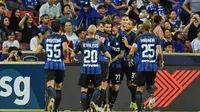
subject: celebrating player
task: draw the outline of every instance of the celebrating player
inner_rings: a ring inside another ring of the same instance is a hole
[[[110,53],[113,59],[111,65],[110,64],[109,75],[108,82],[110,83],[108,101],[109,99],[109,108],[111,112],[112,110],[112,109],[117,98],[119,89],[119,84],[121,84],[121,81],[123,77],[122,70],[122,60],[124,56],[124,43],[122,41],[122,37],[123,36],[119,35],[118,30],[118,26],[114,25],[112,28],[112,34],[113,36],[111,40],[110,47],[111,45],[111,49]]]
[[[88,32],[88,36],[87,39],[79,43],[75,50],[71,55],[72,59],[80,50],[82,52],[80,53],[84,56],[83,58],[83,62],[81,70],[81,73],[79,81],[79,86],[81,86],[81,102],[83,110],[83,111],[87,112],[88,111],[87,102],[87,96],[88,86],[90,82],[90,80],[93,86],[94,86],[95,90],[93,93],[90,104],[91,108],[97,111],[96,103],[100,96],[101,77],[101,68],[99,60],[99,56],[101,51],[103,52],[108,59],[109,63],[111,62],[111,55],[107,52],[105,47],[102,42],[94,38],[95,36],[96,31],[96,27],[94,25],[90,25],[87,31]]]
[[[133,45],[131,50],[129,54],[129,59],[132,60],[132,59],[133,54],[137,48],[139,55],[139,62],[135,79],[135,83],[137,86],[136,98],[136,102],[138,107],[138,112],[140,112],[142,107],[142,93],[145,85],[146,83],[146,88],[147,92],[151,95],[150,97],[149,106],[151,110],[154,106],[155,101],[154,98],[154,88],[153,88],[156,76],[156,71],[158,70],[157,61],[157,55],[158,53],[159,61],[160,64],[163,68],[164,64],[162,50],[159,42],[159,38],[157,37],[152,33],[150,33],[151,28],[151,24],[150,21],[145,21],[142,25],[143,34],[138,37]]]
[[[68,51],[67,39],[60,35],[59,36],[59,31],[61,27],[60,21],[53,21],[51,25],[51,26],[53,33],[49,37],[45,38],[39,46],[36,52],[38,53],[42,53],[43,47],[45,50],[47,55],[47,59],[45,63],[45,67],[44,67],[46,74],[46,82],[47,102],[46,100],[47,106],[47,110],[50,111],[57,112],[58,107],[60,103],[62,95],[62,83],[64,79],[64,73],[66,68],[64,62],[64,56],[65,58]]]

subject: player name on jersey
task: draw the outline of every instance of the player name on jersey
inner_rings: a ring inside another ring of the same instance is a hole
[[[83,46],[85,49],[86,47],[93,48],[98,48],[99,46],[99,44],[93,43],[84,43]]]
[[[149,38],[141,39],[141,42],[144,43],[154,43],[155,42],[155,38],[150,38],[152,37]]]
[[[49,39],[46,40],[46,42],[51,43],[61,43],[62,41],[62,39],[61,38],[57,39],[58,38],[54,39],[49,38]]]

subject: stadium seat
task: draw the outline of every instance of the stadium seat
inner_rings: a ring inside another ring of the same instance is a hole
[[[11,17],[12,11],[8,10],[7,12],[7,16],[10,17]]]
[[[29,50],[29,44],[25,43],[20,43],[20,47],[22,51],[25,50],[23,51]]]

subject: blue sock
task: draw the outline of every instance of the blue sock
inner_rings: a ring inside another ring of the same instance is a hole
[[[100,97],[101,91],[99,90],[95,90],[92,97],[91,101],[92,101],[96,104]]]
[[[88,96],[86,92],[81,92],[81,102],[82,108],[83,110],[87,110],[89,108],[87,102],[87,98]]]
[[[136,103],[138,107],[138,111],[142,111],[142,92],[138,91],[136,93]]]

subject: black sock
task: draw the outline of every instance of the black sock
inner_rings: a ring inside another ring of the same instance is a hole
[[[49,86],[47,88],[47,93],[48,97],[54,98],[55,100],[56,94],[56,93],[53,87]]]
[[[101,92],[100,97],[98,101],[98,106],[101,107],[102,107],[104,103],[105,93],[106,95],[106,90],[102,89],[101,88]]]
[[[87,98],[88,97],[86,92],[81,92],[81,102],[82,108],[83,110],[87,110],[88,109]]]
[[[92,97],[94,90],[94,88],[88,88],[87,95],[88,93],[88,96]]]
[[[110,103],[112,99],[112,87],[109,87],[108,94],[108,102]]]
[[[154,92],[154,87],[152,86],[147,86],[146,89],[147,91],[151,96]]]
[[[113,108],[114,105],[116,101],[118,94],[119,91],[112,91],[112,99],[109,104],[111,109],[112,108]]]
[[[138,111],[141,111],[142,109],[142,92],[138,91],[136,93],[136,103],[138,107]]]
[[[56,90],[56,94],[55,103],[55,107],[54,105],[55,110],[57,110],[59,106],[60,102],[62,98],[62,90]]]
[[[95,90],[93,93],[91,101],[95,103],[96,104],[100,97],[101,92],[99,91],[101,90]]]
[[[103,99],[102,103],[103,105],[107,104],[107,98],[106,100],[107,95],[106,90],[103,89],[102,93],[103,95]]]
[[[131,93],[131,101],[134,102],[135,102],[136,98],[136,91],[137,87],[135,86],[128,86],[129,89]]]

